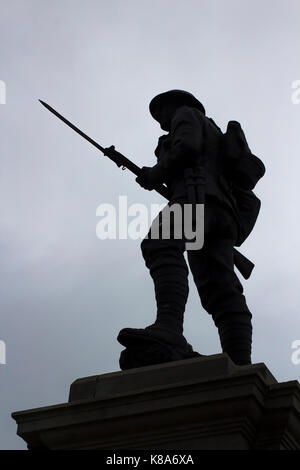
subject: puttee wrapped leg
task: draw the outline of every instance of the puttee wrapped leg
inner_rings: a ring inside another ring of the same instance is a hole
[[[142,252],[144,259],[154,283],[156,301],[157,305],[157,317],[155,323],[156,325],[173,331],[179,333],[183,333],[183,323],[185,308],[189,292],[188,279],[188,268],[184,256],[185,245],[183,241],[174,239],[166,240],[160,240],[144,239],[141,245]]]

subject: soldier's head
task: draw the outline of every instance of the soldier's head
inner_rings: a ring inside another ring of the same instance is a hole
[[[151,101],[149,107],[150,112],[153,118],[158,121],[162,129],[169,132],[172,118],[176,110],[180,107],[185,105],[194,107],[200,110],[205,115],[205,110],[203,105],[190,93],[183,90],[174,89],[160,94],[154,97]]]

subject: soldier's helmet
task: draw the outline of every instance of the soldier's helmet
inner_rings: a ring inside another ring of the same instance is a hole
[[[169,102],[178,104],[179,105],[184,105],[184,104],[192,106],[200,110],[205,115],[205,109],[201,102],[193,95],[187,91],[175,89],[174,90],[170,90],[166,92],[161,93],[155,96],[151,101],[149,105],[149,109],[151,114],[153,118],[159,122],[160,118],[159,112],[162,105]]]

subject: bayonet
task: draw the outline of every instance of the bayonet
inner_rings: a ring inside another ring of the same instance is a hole
[[[95,141],[64,117],[48,104],[41,100],[39,100],[41,104],[49,110],[53,114],[86,140],[94,146],[99,150],[106,156],[112,160],[116,165],[124,170],[127,168],[133,173],[137,176],[140,176],[141,168],[139,167],[121,153],[115,150],[115,148],[113,145],[107,148],[103,147]],[[168,190],[166,186],[162,185],[154,188],[159,194],[168,199]]]

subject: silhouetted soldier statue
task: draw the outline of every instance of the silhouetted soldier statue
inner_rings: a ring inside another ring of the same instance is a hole
[[[170,192],[170,208],[175,202],[183,205],[190,202],[186,182],[187,169],[194,169],[202,165],[205,174],[204,243],[200,250],[187,250],[188,261],[203,307],[212,317],[218,331],[222,348],[238,366],[251,364],[252,325],[252,315],[247,305],[242,286],[234,270],[234,246],[240,246],[253,228],[260,208],[260,201],[252,191],[258,181],[265,173],[264,165],[250,150],[240,124],[235,121],[229,121],[225,135],[211,118],[206,117],[203,105],[190,93],[180,90],[172,90],[155,96],[150,104],[151,115],[159,122],[162,129],[168,132],[160,137],[155,152],[158,163],[151,168],[143,167],[141,175],[135,180],[144,188],[150,190],[165,182]],[[179,240],[175,237],[152,239],[150,233],[141,243],[142,254],[154,283],[157,306],[157,317],[154,323],[143,329],[125,328],[119,332],[118,341],[126,347],[120,355],[120,368],[126,369],[199,356],[183,336],[183,323],[185,307],[188,295],[188,268],[184,256],[186,240],[183,235]]]

